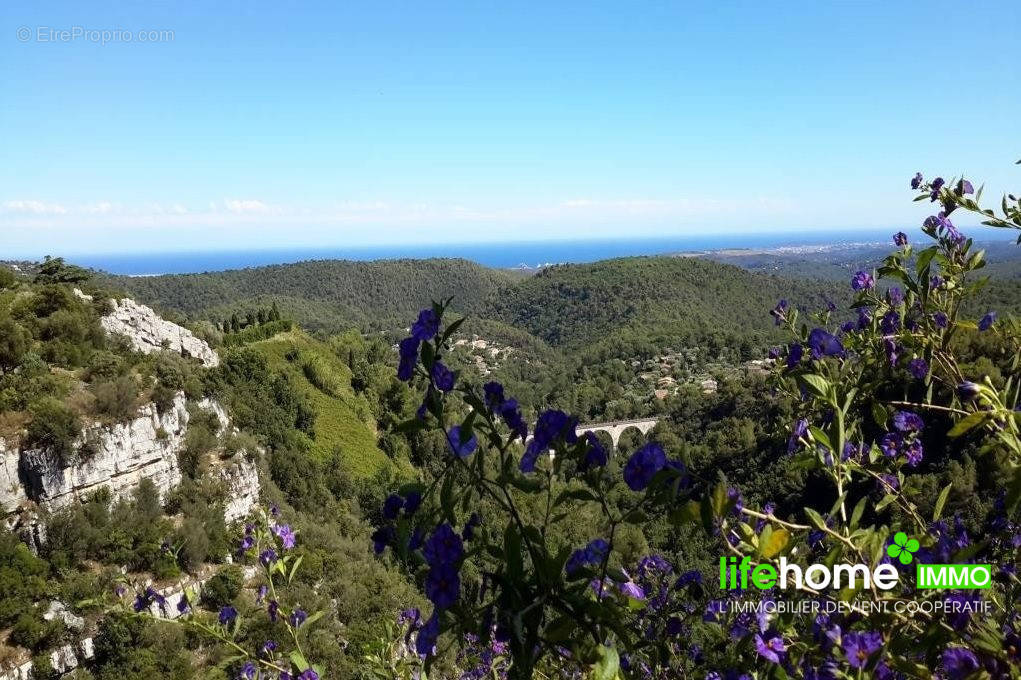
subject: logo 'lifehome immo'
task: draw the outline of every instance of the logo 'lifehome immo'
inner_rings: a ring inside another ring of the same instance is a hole
[[[776,587],[782,590],[790,588],[800,589],[807,588],[817,591],[825,589],[868,589],[891,590],[899,583],[900,575],[893,563],[880,563],[873,568],[861,563],[828,565],[815,562],[803,568],[781,556],[776,565],[764,563],[753,566],[748,556],[739,559],[735,557],[719,557],[719,583],[722,590],[744,590],[750,587],[766,590]],[[991,585],[991,564],[916,564],[916,582],[919,589],[988,589]],[[886,551],[887,555],[905,565],[909,565],[920,548],[919,542],[898,531]]]

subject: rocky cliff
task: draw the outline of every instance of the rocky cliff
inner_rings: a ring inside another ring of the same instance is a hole
[[[135,350],[148,354],[160,350],[168,350],[199,360],[207,367],[216,367],[219,363],[219,358],[216,352],[204,341],[198,338],[190,331],[159,316],[154,310],[131,299],[125,298],[118,301],[112,301],[113,311],[101,318],[101,323],[106,332],[126,336]]]
[[[6,516],[8,526],[20,533],[38,528],[21,515],[34,515],[33,506],[52,511],[64,508],[83,499],[101,487],[108,487],[116,499],[128,495],[145,479],[151,480],[162,498],[182,481],[177,457],[183,447],[190,417],[183,392],[178,393],[169,409],[161,414],[153,403],[143,406],[131,421],[111,426],[95,425],[84,430],[75,447],[86,452],[69,461],[61,461],[48,450],[11,448],[0,438],[0,517]],[[259,490],[258,474],[254,463],[240,455],[231,460],[218,462],[213,471],[225,481],[227,489],[225,516],[228,522],[243,518],[257,501]],[[224,431],[230,426],[223,408],[214,401],[204,400],[197,405],[216,414]]]
[[[170,409],[160,414],[152,403],[141,408],[133,420],[108,427],[98,425],[84,430],[76,447],[86,451],[74,459],[63,463],[47,450],[26,450],[21,453],[20,474],[29,498],[47,510],[59,510],[89,495],[102,486],[108,487],[116,499],[134,490],[143,479],[151,479],[162,497],[182,480],[176,456],[183,447],[189,419],[184,393],[177,393]]]

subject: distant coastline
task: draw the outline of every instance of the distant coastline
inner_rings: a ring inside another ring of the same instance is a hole
[[[834,250],[885,245],[896,228],[884,230],[739,234],[699,234],[653,238],[493,243],[429,244],[192,252],[172,252],[105,254],[74,254],[56,253],[77,264],[118,275],[147,276],[211,272],[308,261],[333,259],[363,261],[386,259],[461,258],[489,267],[525,271],[535,270],[556,264],[591,262],[618,257],[649,255],[686,256],[720,255],[731,256],[772,254],[790,256]],[[985,229],[975,237],[994,239],[1000,235]]]

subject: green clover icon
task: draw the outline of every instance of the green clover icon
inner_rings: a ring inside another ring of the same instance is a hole
[[[919,542],[915,539],[908,539],[907,535],[903,532],[897,532],[894,537],[894,543],[887,547],[887,554],[891,557],[897,557],[901,563],[906,565],[911,563],[913,559],[913,554],[919,550],[920,546]]]

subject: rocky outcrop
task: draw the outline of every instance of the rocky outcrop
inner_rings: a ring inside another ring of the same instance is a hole
[[[8,448],[7,443],[4,439],[0,437],[0,516],[16,511],[22,504],[28,500],[19,472],[20,450]]]
[[[224,519],[227,524],[243,519],[249,515],[259,499],[259,479],[257,467],[254,462],[246,459],[244,455],[238,454],[235,461],[229,461],[219,469],[218,473],[225,484],[226,490],[224,509]]]
[[[170,409],[160,414],[153,403],[141,408],[134,419],[122,424],[87,428],[80,437],[79,447],[88,452],[62,464],[51,451],[37,449],[22,451],[19,471],[28,496],[45,509],[58,510],[84,498],[103,486],[109,488],[115,498],[125,496],[138,487],[143,479],[151,480],[162,498],[181,481],[177,455],[183,446],[189,417],[184,394],[178,392]]]
[[[112,300],[113,311],[101,318],[101,324],[108,333],[126,336],[134,349],[147,354],[162,350],[168,350],[199,360],[207,367],[219,366],[219,356],[206,342],[198,338],[190,331],[159,316],[154,310],[131,299]]]
[[[178,392],[169,409],[162,413],[151,403],[141,408],[132,420],[111,426],[95,425],[84,430],[75,447],[83,452],[71,460],[61,462],[51,451],[39,449],[12,450],[0,439],[0,515],[10,529],[19,533],[32,546],[44,540],[32,506],[52,511],[60,510],[84,499],[100,488],[108,488],[115,499],[128,496],[146,479],[151,481],[162,499],[180,483],[182,475],[178,465],[178,455],[183,447],[190,418],[185,395]],[[217,461],[211,470],[226,483],[225,518],[230,523],[246,516],[257,502],[259,493],[258,473],[255,464],[242,453],[226,461]],[[223,408],[217,402],[206,399],[197,405],[214,413],[220,423],[220,434],[230,430],[230,422]]]

